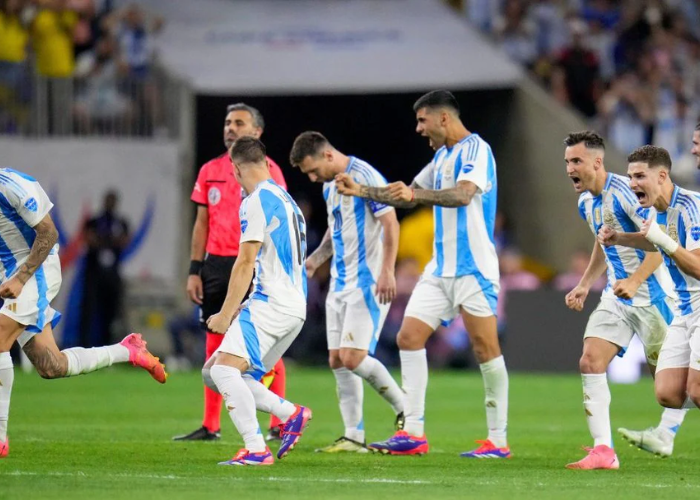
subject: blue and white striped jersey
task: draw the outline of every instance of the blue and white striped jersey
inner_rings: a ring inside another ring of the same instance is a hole
[[[687,250],[692,251],[700,248],[700,193],[684,189],[676,186],[674,190],[669,206],[666,211],[656,214],[656,219],[662,230],[675,241]],[[700,310],[700,281],[686,274],[678,268],[677,264],[666,253],[662,251],[665,263],[673,280],[678,298],[678,306],[681,317]]]
[[[494,241],[494,227],[496,215],[497,191],[496,163],[490,145],[477,134],[472,133],[451,148],[443,147],[438,150],[433,159],[413,180],[420,188],[439,190],[455,187],[459,181],[469,181],[474,183],[478,189],[468,206],[452,208],[434,206],[434,225],[435,231],[433,257],[431,261],[426,267],[425,272],[440,277],[454,277],[473,275],[480,279],[495,281],[499,280],[499,266]]]
[[[288,193],[270,179],[259,184],[253,192],[243,200],[240,210],[241,232],[241,243],[252,241],[263,242],[256,259],[256,275],[254,281],[254,291],[250,299],[268,302],[279,312],[302,319],[306,319],[307,279],[305,266],[306,250],[306,224],[300,209]]]
[[[605,224],[620,232],[637,232],[648,215],[648,210],[641,207],[635,194],[630,188],[628,178],[617,174],[608,173],[604,191],[598,196],[594,196],[589,192],[582,193],[579,198],[578,206],[581,217],[587,222],[593,234],[597,236],[599,229]],[[675,298],[673,282],[664,266],[659,266],[640,288],[632,299],[625,299],[614,296],[612,286],[615,282],[627,278],[636,271],[646,256],[644,251],[628,247],[619,246],[603,247],[606,259],[608,284],[603,293],[603,297],[616,299],[624,304],[639,307],[654,305],[664,308],[663,313],[670,318],[671,313],[663,300],[667,297]]]
[[[34,228],[48,213],[54,206],[40,184],[33,177],[9,168],[0,168],[0,261],[2,265],[2,281],[11,276],[24,263],[29,255],[36,236]],[[57,243],[51,252],[55,254],[58,250]]]
[[[323,184],[323,195],[326,202],[328,222],[332,237],[333,252],[330,291],[338,292],[358,288],[367,289],[376,283],[380,273],[383,256],[383,229],[378,217],[394,210],[391,206],[357,197],[341,196],[337,191],[335,180]],[[364,185],[378,187],[386,186],[386,180],[375,168],[362,160],[351,156],[346,172],[357,182]]]

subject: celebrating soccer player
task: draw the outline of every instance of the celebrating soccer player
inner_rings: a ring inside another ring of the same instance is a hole
[[[333,453],[342,452],[367,452],[363,414],[363,378],[391,405],[396,415],[396,429],[401,430],[403,426],[403,395],[398,385],[381,362],[367,353],[373,354],[391,302],[397,292],[394,271],[398,245],[399,226],[394,209],[386,204],[354,198],[352,202],[349,198],[339,195],[334,179],[337,174],[346,172],[356,180],[377,187],[386,186],[386,180],[369,164],[357,158],[345,155],[333,147],[323,135],[317,132],[304,132],[296,138],[290,154],[290,163],[307,175],[311,181],[324,183],[323,194],[327,206],[328,228],[320,246],[305,261],[309,277],[325,262],[332,257],[330,290],[326,302],[327,339],[329,352],[329,364],[336,378],[340,409],[345,429],[345,433],[332,444],[317,451]]]
[[[191,301],[201,306],[202,327],[206,330],[206,322],[209,317],[220,310],[225,297],[231,271],[239,251],[240,226],[239,213],[241,202],[241,187],[235,179],[228,152],[206,163],[201,169],[191,196],[192,201],[197,204],[197,213],[192,235],[191,262],[186,290]],[[228,106],[224,126],[224,143],[228,151],[235,140],[241,137],[260,138],[265,126],[263,116],[257,109],[242,103]],[[215,440],[220,438],[220,420],[222,397],[205,386],[204,391],[204,416],[202,426],[188,434],[176,436],[174,440]],[[269,387],[281,397],[284,397],[285,383],[285,367],[281,359],[264,379],[273,385]],[[206,339],[206,354],[207,360],[219,346],[223,338],[221,334],[207,330]],[[267,158],[273,180],[286,189],[286,184],[280,168],[272,159]],[[271,417],[269,439],[279,439],[279,420]]]
[[[4,167],[0,172],[0,271],[2,275],[0,297],[3,301],[0,311],[0,459],[9,454],[9,442],[7,435],[10,401],[14,377],[13,365],[9,350],[15,341],[19,343],[41,377],[48,379],[67,377],[88,373],[114,364],[127,362],[145,369],[160,383],[165,383],[167,375],[162,364],[148,350],[140,334],[132,333],[115,345],[87,349],[79,347],[58,350],[52,331],[62,316],[49,305],[59,291],[62,280],[57,241],[58,233],[49,213],[54,206],[43,189],[33,177]]]
[[[700,193],[687,190],[675,185],[670,176],[672,164],[669,153],[663,148],[646,145],[632,152],[628,158],[628,172],[631,187],[643,207],[650,208],[648,217],[638,233],[622,233],[606,226],[599,231],[599,240],[606,245],[623,245],[645,250],[660,252],[675,284],[678,297],[679,314],[671,325],[659,356],[655,387],[657,398],[660,404],[668,408],[689,408],[700,406],[700,337],[697,332],[700,315]],[[700,167],[700,124],[693,135],[693,153],[697,158]]]
[[[643,344],[650,371],[654,374],[661,347],[666,335],[667,327],[673,319],[674,300],[673,284],[658,254],[640,252],[624,247],[602,247],[596,239],[587,269],[579,283],[566,297],[566,306],[577,311],[581,311],[591,286],[607,268],[608,283],[598,306],[589,319],[584,336],[583,353],[579,363],[583,381],[584,405],[589,428],[594,444],[585,458],[566,467],[572,469],[619,469],[619,461],[613,448],[609,410],[611,397],[606,374],[607,367],[616,355],[622,356],[635,333]],[[605,145],[601,136],[593,131],[571,133],[565,140],[565,160],[567,172],[576,192],[580,194],[578,204],[580,215],[588,224],[595,237],[604,224],[622,232],[636,232],[641,225],[646,214],[623,176],[606,172],[604,162]],[[650,451],[666,456],[671,454],[676,431],[684,419],[685,411],[665,410],[659,425],[646,445]],[[627,429],[619,429],[625,439],[633,439]]]
[[[461,314],[482,372],[486,396],[485,403],[489,437],[476,449],[462,454],[466,458],[507,458],[511,456],[506,437],[508,398],[508,375],[497,337],[496,309],[499,286],[499,266],[493,238],[497,197],[496,163],[489,144],[478,135],[467,130],[460,118],[460,107],[449,91],[437,90],[422,96],[414,105],[417,121],[416,132],[428,138],[430,145],[436,152],[434,158],[418,175],[410,186],[398,181],[385,186],[360,185],[348,172],[336,175],[336,186],[340,194],[365,198],[397,207],[409,208],[421,204],[433,206],[435,234],[433,258],[426,268],[409,301],[397,339],[400,352],[404,397],[405,428],[386,441],[373,443],[369,447],[381,452],[399,455],[423,454],[428,452],[428,443],[424,430],[425,397],[427,388],[428,370],[425,343],[439,325]]]
[[[273,457],[263,438],[256,416],[256,408],[276,415],[283,421],[282,440],[277,457],[282,458],[293,449],[311,418],[311,410],[284,400],[267,389],[259,380],[281,357],[301,330],[306,316],[306,274],[304,266],[306,254],[305,221],[298,206],[287,192],[272,181],[263,145],[257,138],[243,137],[234,142],[230,152],[237,180],[248,194],[240,209],[241,231],[239,254],[231,273],[227,293],[220,312],[210,317],[207,323],[211,331],[225,334],[222,343],[205,365],[203,375],[206,385],[222,394],[231,419],[244,440],[245,446],[233,458],[221,465],[272,465]],[[242,304],[255,270],[254,293],[248,302]]]

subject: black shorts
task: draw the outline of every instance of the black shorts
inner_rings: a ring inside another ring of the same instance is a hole
[[[216,313],[220,312],[226,297],[230,276],[236,257],[227,257],[212,255],[208,255],[205,260],[201,272],[201,276],[203,284],[203,303],[201,307],[201,319],[202,325],[206,330],[206,322],[209,317]]]

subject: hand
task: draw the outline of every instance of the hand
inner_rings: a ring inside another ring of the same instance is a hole
[[[609,226],[603,225],[600,229],[597,236],[598,242],[602,245],[607,247],[617,245],[619,241],[619,236],[618,232]]]
[[[21,282],[17,275],[15,275],[0,286],[0,298],[5,299],[14,299],[18,298],[21,293],[23,289],[24,283]]]
[[[583,308],[586,299],[589,292],[589,289],[579,284],[572,290],[566,295],[565,300],[566,306],[573,310],[580,312]]]
[[[645,219],[640,229],[641,234],[646,238],[647,238],[652,225],[655,221],[652,219],[647,219],[646,221]]]
[[[360,186],[349,174],[345,173],[341,173],[336,175],[335,179],[336,183],[336,187],[338,191],[341,195],[350,196],[360,196]]]
[[[380,304],[388,304],[395,298],[397,289],[394,271],[381,271],[376,288],[376,294],[379,298]]]
[[[305,266],[307,274],[307,278],[312,278],[318,268],[313,262],[311,258],[309,258],[311,257],[307,258],[305,262]]]
[[[193,303],[200,305],[202,304],[203,294],[203,286],[201,277],[198,275],[189,275],[187,281],[186,289],[188,297]]]
[[[388,191],[390,195],[394,200],[398,201],[409,202],[413,201],[414,195],[414,190],[403,182],[397,181],[387,185]]]
[[[613,286],[613,291],[616,296],[625,299],[632,299],[642,284],[632,277],[616,281]]]
[[[217,333],[225,334],[230,326],[233,320],[238,314],[238,310],[235,315],[231,317],[221,312],[215,314],[209,317],[207,324],[208,330],[212,332]]]

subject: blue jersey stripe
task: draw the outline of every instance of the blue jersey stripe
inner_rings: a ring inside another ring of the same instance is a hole
[[[21,217],[3,194],[0,192],[0,211],[8,220],[12,222],[24,238],[27,245],[31,248],[36,237],[36,233],[34,229],[29,226]]]
[[[0,172],[0,183],[4,184],[20,195],[20,197],[24,197],[28,192],[18,183],[8,175],[4,175]]]
[[[369,348],[369,353],[373,355],[375,351],[379,336],[380,320],[380,309],[376,301],[376,297],[372,292],[371,286],[362,288],[364,301],[369,311],[373,326],[372,339]]]
[[[662,256],[672,279],[674,283],[676,292],[679,300],[679,309],[682,316],[692,313],[691,298],[686,281],[676,264],[665,252],[661,251]],[[667,226],[667,212],[659,213],[657,211],[657,223],[663,226]],[[674,199],[678,193],[674,191]]]
[[[495,159],[492,151],[489,146],[488,151],[487,176],[488,182],[491,182],[491,191],[483,195],[482,202],[487,232],[490,238],[491,242],[495,244],[494,234],[496,217],[498,192]]]
[[[0,236],[0,260],[5,270],[5,276],[9,277],[16,271],[17,263],[16,259],[4,240]]]
[[[365,235],[365,204],[362,198],[354,197],[354,210],[358,243],[358,286],[361,288],[368,288],[375,283],[374,279],[367,263],[367,257]]]
[[[442,212],[443,208],[439,206],[434,206],[435,230],[435,240],[434,242],[436,254],[436,269],[434,274],[438,276],[442,276],[444,265],[444,256],[443,237],[444,237]]]

